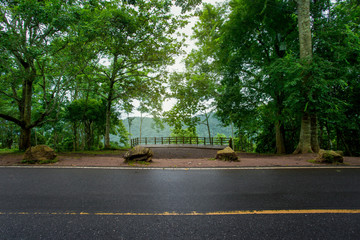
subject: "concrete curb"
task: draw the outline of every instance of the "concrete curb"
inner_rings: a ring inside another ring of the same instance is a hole
[[[274,167],[270,166],[254,167],[220,167],[198,168],[175,168],[167,167],[163,168],[155,167],[112,167],[90,166],[0,166],[0,169],[8,168],[19,169],[92,169],[96,170],[97,169],[102,170],[100,169],[109,170],[168,170],[181,171],[213,170],[290,170],[303,169],[301,170],[308,169],[360,169],[360,166],[303,166],[299,167],[295,166],[286,166],[281,167],[281,166]]]

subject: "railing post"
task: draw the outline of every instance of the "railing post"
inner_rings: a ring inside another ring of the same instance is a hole
[[[163,146],[163,137],[161,137],[161,143]]]
[[[197,146],[199,143],[199,137],[197,137]]]
[[[154,137],[154,143],[156,146],[156,137]]]
[[[204,137],[204,145],[206,145],[206,137]]]

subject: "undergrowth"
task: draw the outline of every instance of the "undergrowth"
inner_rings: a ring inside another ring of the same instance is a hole
[[[47,164],[54,163],[58,162],[58,159],[56,158],[52,160],[27,160],[25,159],[20,162],[23,164]]]

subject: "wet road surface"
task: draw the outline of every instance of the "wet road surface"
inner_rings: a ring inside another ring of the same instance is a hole
[[[290,169],[272,170],[266,169],[250,170],[145,170],[17,168],[0,168],[0,239],[290,239],[357,239],[360,234],[360,169]]]

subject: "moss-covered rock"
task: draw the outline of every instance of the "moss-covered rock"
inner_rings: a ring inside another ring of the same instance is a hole
[[[227,161],[239,161],[239,160],[234,150],[229,147],[226,147],[226,148],[217,152],[216,159]]]
[[[140,146],[135,146],[134,148],[129,151],[125,153],[124,158],[125,158],[125,162],[136,161],[152,162],[153,153],[151,149],[142,147]]]
[[[26,150],[23,159],[22,163],[31,163],[33,164],[38,163],[42,164],[43,163],[52,163],[56,162],[56,156],[57,156],[54,150],[48,146],[46,145],[36,145],[38,146],[31,147]]]
[[[318,154],[316,161],[320,163],[343,163],[343,156],[340,154],[332,150],[325,150],[321,149]]]

